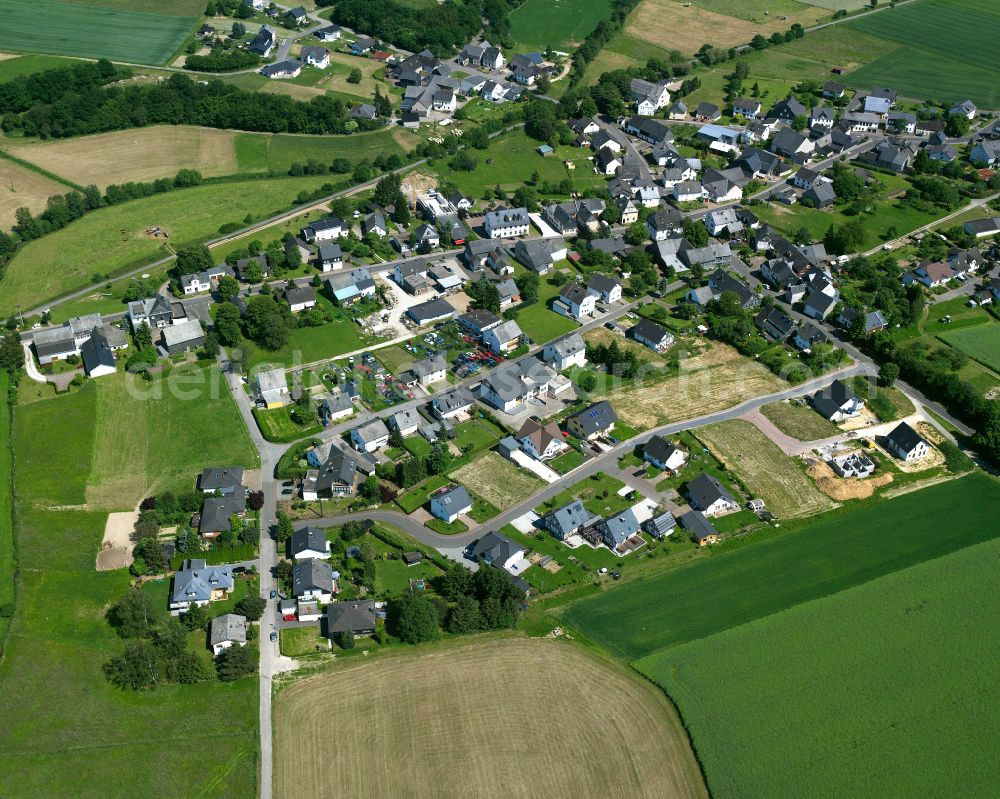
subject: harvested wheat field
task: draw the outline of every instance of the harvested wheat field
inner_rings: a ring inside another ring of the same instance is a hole
[[[830,509],[835,505],[829,498],[820,493],[799,467],[799,463],[783,452],[752,423],[738,418],[697,429],[696,435],[726,467],[739,475],[753,494],[764,499],[768,510],[780,517],[794,517],[807,516]]]
[[[752,398],[788,388],[788,384],[777,377],[764,367],[743,357],[729,346],[715,342],[710,342],[694,357],[682,361],[680,374],[655,383],[648,381],[640,386],[632,384],[612,389],[608,395],[619,416],[629,425],[645,429],[684,419],[692,419],[730,408]]]
[[[488,452],[487,454],[474,460],[451,473],[451,477],[461,482],[474,493],[484,499],[499,510],[505,510],[539,490],[543,485],[542,481],[532,476],[495,452]]]
[[[828,464],[822,461],[816,461],[807,468],[806,473],[815,480],[816,487],[829,497],[835,500],[866,499],[874,494],[875,489],[890,484],[893,480],[893,475],[886,473],[880,474],[861,480],[854,478],[839,478]]]
[[[9,160],[2,160],[0,164],[0,229],[6,230],[14,226],[16,209],[27,206],[33,213],[38,213],[46,209],[48,197],[70,191],[70,188],[34,171]]]
[[[822,9],[803,5],[801,14],[787,15],[787,19],[779,19],[779,15],[773,15],[767,22],[759,24],[724,13],[720,13],[676,0],[644,0],[628,17],[624,30],[627,36],[656,46],[679,50],[686,54],[694,54],[705,43],[724,48],[747,43],[758,34],[768,36],[776,31],[785,32],[794,21],[808,26],[829,12]]]
[[[155,126],[49,142],[26,144],[9,148],[13,155],[80,185],[94,184],[100,187],[132,181],[146,181],[173,176],[182,168],[196,169],[206,176],[234,174],[237,170],[233,131],[185,126]]]
[[[663,798],[708,796],[683,728],[662,693],[622,667],[596,658],[572,644],[556,640],[496,638],[426,652],[384,657],[375,662],[357,663],[308,677],[279,692],[274,703],[274,795],[280,799],[305,796],[386,797],[572,799],[614,796]]]

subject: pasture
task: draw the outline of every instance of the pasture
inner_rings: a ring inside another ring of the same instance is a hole
[[[166,256],[163,240],[147,236],[145,230],[156,225],[169,232],[169,242],[173,248],[218,237],[219,226],[225,223],[242,223],[245,217],[261,219],[292,209],[295,196],[301,191],[311,191],[336,178],[328,175],[296,178],[255,179],[251,181],[200,186],[178,190],[128,202],[94,211],[59,231],[26,244],[10,262],[0,285],[0,314],[10,314],[19,304],[28,308],[93,282],[91,275],[111,276]]]
[[[511,37],[526,48],[543,49],[550,47],[554,49],[570,49],[578,45],[592,32],[599,22],[609,17],[613,6],[610,0],[526,0],[510,14]]]
[[[94,184],[101,188],[130,181],[143,182],[172,176],[182,168],[197,170],[207,177],[232,174],[238,170],[234,142],[237,135],[234,131],[188,126],[155,126],[54,141],[10,145],[8,149],[12,155],[82,186]]]
[[[650,576],[567,606],[561,613],[566,622],[629,661],[664,648],[692,641],[816,599],[1000,535],[1000,521],[984,515],[980,509],[1000,500],[1000,482],[979,473],[855,509],[840,511],[793,532],[729,551],[724,549],[699,562]]]
[[[174,16],[120,8],[112,9],[55,0],[32,0],[31,4],[17,0],[0,0],[0,15],[5,23],[0,28],[0,50],[100,58],[143,64],[160,65],[166,63],[193,30],[198,21],[198,16]],[[161,4],[145,3],[151,9]]]
[[[967,328],[943,332],[938,335],[944,342],[993,370],[1000,371],[1000,325],[994,324],[989,324],[972,328]]]
[[[561,641],[490,636],[430,650],[417,649],[346,662],[280,689],[274,703],[275,747],[274,794],[280,799],[309,795],[441,797],[546,797],[550,799],[578,799],[614,795],[676,799],[707,796],[684,733],[669,703],[655,688],[619,666]],[[497,685],[516,686],[516,692],[472,690],[486,672]],[[385,767],[392,759],[405,758],[405,768]],[[331,720],[335,720],[337,746],[330,746]]]
[[[695,435],[705,444],[727,469],[738,474],[753,495],[764,499],[768,510],[780,518],[807,516],[831,509],[835,504],[820,493],[798,465],[798,461],[786,455],[752,423],[744,420],[734,419],[698,429]]]
[[[240,132],[236,133],[235,150],[239,172],[286,172],[293,163],[305,164],[309,159],[316,159],[328,165],[336,158],[346,158],[354,163],[364,158],[372,159],[380,155],[403,155],[414,147],[418,140],[414,134],[402,129],[384,129],[371,132],[357,133],[345,136],[321,136]]]
[[[48,197],[70,191],[69,187],[13,161],[0,158],[0,230],[8,231],[15,224],[15,211],[21,207],[28,207],[35,215],[46,209]]]
[[[835,425],[825,419],[808,405],[794,403],[786,401],[780,401],[764,405],[761,409],[762,414],[784,433],[802,441],[813,441],[838,435],[840,431]]]
[[[867,15],[849,23],[850,28],[903,46],[899,49],[884,56],[847,77],[852,86],[869,86],[874,82],[895,87],[905,96],[952,102],[969,97],[982,106],[994,107],[1000,104],[1000,75],[995,58],[995,43],[1000,35],[1000,8],[991,0],[930,0],[919,3],[909,3],[890,12]]]
[[[633,665],[664,688],[677,704],[704,767],[713,797],[793,796],[807,784],[811,795],[864,796],[992,795],[996,786],[995,765],[1000,749],[994,730],[1000,696],[992,687],[996,677],[995,654],[1000,646],[1000,627],[985,621],[1000,615],[1000,594],[982,588],[992,583],[1000,566],[1000,543],[994,539],[719,634],[653,655]]]

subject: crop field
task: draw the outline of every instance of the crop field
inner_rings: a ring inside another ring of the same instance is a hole
[[[1000,695],[993,688],[996,679],[995,654],[1000,646],[1000,627],[984,621],[1000,615],[1000,593],[981,589],[992,583],[1000,566],[1000,542],[993,540],[917,565],[862,585],[640,660],[635,667],[665,688],[678,705],[716,797],[797,795],[806,784],[812,795],[864,796],[992,795],[996,788],[995,764],[1000,752],[994,724],[1000,709]]]
[[[48,197],[70,191],[69,187],[10,160],[0,158],[0,230],[7,231],[15,224],[15,211],[21,207],[26,207],[36,214],[45,210]]]
[[[293,199],[302,190],[312,190],[332,180],[330,175],[296,178],[280,178],[193,187],[132,201],[92,212],[61,230],[26,244],[10,262],[0,285],[0,314],[9,314],[20,304],[27,308],[89,284],[94,273],[110,276],[168,255],[161,239],[153,238],[144,233],[149,227],[158,226],[169,233],[169,242],[174,248],[217,237],[220,225],[231,222],[240,223],[247,215],[259,219],[291,209]]]
[[[895,87],[905,96],[952,102],[969,97],[982,106],[995,107],[1000,101],[1000,75],[995,58],[995,43],[1000,35],[1000,8],[990,0],[931,0],[927,2],[907,4],[890,12],[864,16],[848,24],[852,28],[904,46],[882,57],[847,78],[852,86],[869,86],[874,82]]]
[[[983,326],[961,329],[940,333],[939,337],[948,344],[966,354],[973,359],[996,371],[1000,371],[1000,325],[993,324]]]
[[[727,345],[705,341],[706,351],[682,362],[682,369],[679,375],[645,385],[629,384],[612,388],[607,395],[623,420],[634,427],[646,429],[682,419],[695,418],[732,407],[750,398],[787,388],[787,384],[761,365],[744,358]]]
[[[568,799],[613,795],[677,799],[706,796],[699,772],[675,713],[660,692],[624,669],[565,642],[504,637],[368,660],[335,668],[301,680],[280,691],[275,700],[275,796],[281,799],[310,795],[439,797],[540,797]],[[486,672],[499,684],[517,686],[516,698],[502,691],[456,690],[480,681]],[[336,719],[337,746],[330,746],[330,719]],[[386,768],[387,762],[404,756],[406,768]]]
[[[780,401],[764,405],[761,409],[762,414],[784,433],[802,441],[813,441],[838,435],[840,431],[835,425],[825,419],[808,405],[793,404],[787,401]]]
[[[0,49],[116,60],[136,63],[157,65],[166,63],[193,30],[199,19],[195,16],[175,16],[131,10],[100,8],[88,5],[50,0],[32,0],[31,4],[16,0],[0,0],[0,14],[5,22],[0,29]],[[150,10],[160,4],[145,3]]]
[[[612,7],[610,0],[526,0],[510,16],[511,37],[517,42],[529,48],[542,49],[549,47],[561,49],[574,47],[593,31],[599,22],[610,15]]]
[[[797,460],[786,455],[752,423],[744,420],[734,419],[698,429],[696,435],[728,469],[740,475],[748,489],[755,495],[764,499],[768,510],[780,518],[806,516],[831,509],[835,504],[819,492],[798,465]]]
[[[483,456],[472,461],[451,473],[452,477],[465,485],[471,490],[501,511],[505,510],[539,490],[543,485],[542,481],[496,453],[488,452]]]
[[[201,16],[206,5],[199,0],[64,0],[67,2],[91,7],[107,9],[146,12],[183,16]]]
[[[154,126],[69,139],[27,144],[15,144],[8,148],[13,155],[82,186],[94,184],[101,188],[130,181],[149,181],[164,177],[171,177],[182,168],[196,169],[207,177],[231,174],[237,172],[234,131],[186,126]]]
[[[974,544],[1000,537],[1000,520],[983,515],[980,509],[1000,500],[1000,483],[982,474],[975,474],[884,501],[834,513],[793,533],[757,542],[753,546],[715,553],[705,560],[628,583],[599,595],[570,604],[562,612],[563,618],[590,638],[629,660],[649,655],[662,648],[692,641],[845,589]]]

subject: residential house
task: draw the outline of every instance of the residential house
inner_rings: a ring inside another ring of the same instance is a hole
[[[165,328],[172,324],[172,312],[169,301],[163,295],[157,294],[153,297],[134,301],[128,303],[126,313],[134,334],[144,324],[152,330]]]
[[[883,119],[878,114],[863,112],[849,112],[844,114],[842,121],[842,125],[851,133],[872,133],[877,131]]]
[[[673,130],[669,126],[658,120],[651,119],[647,116],[633,116],[624,122],[622,127],[628,133],[650,144],[655,145],[662,142],[672,142],[674,138]]]
[[[319,245],[317,249],[316,262],[322,272],[326,273],[335,270],[341,269],[343,265],[343,255],[339,243],[324,243]]]
[[[333,275],[327,279],[325,283],[327,291],[340,306],[350,305],[366,297],[375,295],[376,291],[375,283],[367,269],[357,269],[349,272]]]
[[[423,387],[428,387],[445,380],[447,373],[448,366],[443,354],[436,354],[430,357],[413,362],[407,371],[400,375],[401,381],[408,385],[419,383]]]
[[[310,223],[301,229],[299,237],[311,244],[335,240],[339,237],[346,237],[349,232],[349,226],[339,217],[331,216]]]
[[[344,391],[337,391],[321,402],[320,407],[321,416],[328,422],[332,422],[352,415],[354,411],[352,399],[348,393]]]
[[[792,95],[777,102],[773,107],[768,114],[769,117],[791,123],[798,117],[803,117],[808,115],[808,109]]]
[[[900,422],[887,436],[885,442],[886,448],[898,458],[906,462],[914,462],[927,456],[930,450],[928,442],[906,422]]]
[[[577,499],[543,517],[542,523],[546,530],[560,540],[564,540],[575,534],[583,528],[591,525],[596,519],[585,507],[581,501]]]
[[[923,262],[904,275],[903,282],[907,285],[913,282],[919,282],[929,288],[936,288],[946,284],[955,277],[955,273],[950,264],[943,262]]]
[[[580,322],[584,317],[594,315],[597,296],[588,291],[587,287],[581,283],[572,282],[565,285],[561,288],[558,297],[553,301],[552,310],[562,315]]]
[[[299,600],[306,599],[318,601],[324,603],[330,602],[335,591],[335,583],[331,566],[327,561],[314,558],[308,558],[294,563],[292,569],[292,595]]]
[[[523,265],[539,274],[545,274],[554,266],[555,262],[566,258],[567,250],[565,243],[562,239],[550,239],[541,239],[519,240],[513,248],[513,256]]]
[[[712,122],[716,121],[721,118],[721,111],[719,107],[712,103],[704,102],[699,103],[694,112],[694,116],[701,121]]]
[[[725,233],[730,236],[735,236],[744,232],[744,224],[739,219],[734,208],[719,208],[710,212],[703,218],[710,236],[715,237]]]
[[[336,25],[329,25],[318,30],[313,34],[321,41],[328,42],[335,41],[341,37],[341,28]]]
[[[366,236],[370,234],[377,236],[381,238],[386,236],[389,229],[384,216],[381,212],[376,211],[368,214],[363,217],[361,224],[361,228],[362,234]]]
[[[815,393],[811,398],[814,408],[827,420],[838,423],[857,416],[864,410],[864,403],[847,384],[838,379],[833,381],[831,385]]]
[[[824,98],[833,99],[837,99],[841,98],[845,95],[846,87],[844,84],[837,82],[829,81],[823,84],[822,91]]]
[[[518,361],[505,364],[483,379],[480,391],[483,401],[502,412],[510,413],[530,401],[550,395],[551,385],[556,377],[555,373],[541,361],[535,357],[525,357]]]
[[[354,491],[359,465],[356,459],[338,447],[330,445],[324,445],[309,452],[308,463],[319,467],[308,470],[302,488],[302,496],[305,501],[314,501],[324,498],[350,495]],[[325,458],[321,458],[321,450],[328,453]]]
[[[452,420],[463,415],[467,415],[474,401],[472,394],[465,387],[458,387],[433,398],[431,402],[431,412],[438,420]]]
[[[815,144],[790,128],[781,129],[771,140],[770,147],[772,152],[780,156],[793,159],[806,157],[812,153],[815,148]]]
[[[548,224],[562,235],[575,235],[579,232],[586,231],[595,233],[601,228],[600,217],[606,207],[604,201],[596,198],[585,198],[583,199],[554,204],[547,206],[543,209],[543,217]]]
[[[622,296],[622,285],[618,280],[608,277],[601,273],[594,273],[590,278],[587,284],[587,290],[594,294],[601,301],[608,304],[619,301]]]
[[[174,615],[195,605],[203,606],[213,602],[227,599],[234,586],[234,581],[231,566],[207,566],[205,559],[190,559],[183,561],[181,569],[175,572],[169,607]]]
[[[330,56],[329,51],[322,47],[314,46],[302,46],[299,58],[308,64],[317,68],[324,69],[328,67],[330,63]]]
[[[284,293],[285,300],[289,305],[292,313],[297,313],[315,307],[317,300],[314,290],[309,286],[305,286],[299,287],[297,286],[293,288],[287,288]]]
[[[794,321],[782,310],[775,305],[770,308],[761,311],[754,318],[755,323],[770,341],[785,342],[795,325]]]
[[[83,364],[84,370],[88,377],[95,378],[117,372],[114,349],[110,340],[96,327],[91,336],[80,348],[80,353]],[[109,328],[116,331],[121,336],[121,331],[116,328]]]
[[[618,514],[599,521],[595,527],[605,545],[611,550],[617,553],[628,551],[624,546],[629,540],[638,535],[640,528],[640,523],[631,509],[627,509]]]
[[[504,355],[519,347],[523,339],[523,334],[516,321],[511,320],[503,323],[486,331],[483,337],[483,343],[495,353]]]
[[[644,521],[641,526],[643,531],[657,539],[661,540],[671,535],[676,528],[677,523],[675,518],[671,512],[665,511]]]
[[[978,112],[977,106],[970,100],[966,100],[953,106],[949,110],[949,115],[960,115],[965,117],[969,120],[974,120]]]
[[[678,520],[680,524],[691,536],[693,541],[700,547],[714,544],[719,541],[719,534],[704,514],[697,510],[691,510],[681,516]]]
[[[608,175],[614,175],[620,170],[623,164],[622,159],[614,152],[608,148],[603,148],[597,151],[594,161],[596,170],[599,174]]]
[[[675,444],[658,435],[654,435],[643,447],[643,459],[659,470],[676,473],[688,462],[688,453]]]
[[[636,107],[636,113],[642,116],[652,116],[661,108],[665,107],[670,102],[670,94],[666,82],[654,83],[637,78],[633,78],[630,84],[631,97]]]
[[[988,219],[976,220],[965,222],[963,226],[965,232],[977,238],[993,236],[1000,234],[1000,217],[993,217]]]
[[[614,428],[617,418],[615,411],[608,401],[602,400],[572,415],[566,419],[566,428],[573,435],[582,440],[590,441],[608,435]]]
[[[440,236],[435,228],[425,223],[419,226],[413,233],[411,237],[411,244],[422,252],[436,248],[440,245]]]
[[[384,423],[381,419],[375,419],[351,430],[351,441],[353,446],[361,452],[373,452],[387,445],[389,438],[389,432]]]
[[[677,209],[672,207],[663,209],[649,216],[646,221],[646,227],[651,239],[655,241],[662,241],[668,238],[673,234],[681,231],[682,227],[683,217]]]
[[[233,516],[244,517],[246,509],[246,494],[242,491],[238,491],[232,494],[221,497],[209,497],[203,503],[198,522],[198,530],[203,539],[213,539],[225,532],[233,532],[231,521]]]
[[[263,58],[268,58],[276,43],[276,37],[274,31],[269,26],[263,25],[248,46],[249,51]]]
[[[741,306],[746,309],[760,306],[760,298],[747,284],[731,275],[722,268],[719,268],[709,276],[708,286],[713,290],[715,300],[728,292],[736,295]],[[723,257],[720,253],[710,261],[703,258],[700,254],[700,250],[712,249],[711,243],[708,248],[692,249],[685,254],[689,259],[689,267],[696,263],[706,264],[723,262]],[[729,248],[727,244],[725,248],[728,252]]]
[[[995,168],[1000,162],[1000,140],[994,139],[985,139],[976,143],[970,153],[970,161],[977,166],[984,168]]]
[[[392,429],[396,430],[401,436],[405,437],[416,433],[423,422],[422,418],[416,410],[402,410],[389,417],[388,426]]]
[[[803,313],[812,319],[819,320],[823,320],[832,312],[838,301],[837,296],[832,296],[818,289],[814,288],[809,290],[803,306]]]
[[[627,335],[633,339],[656,352],[662,352],[674,343],[673,334],[651,320],[642,318],[627,331]]]
[[[198,486],[202,493],[209,494],[231,495],[244,490],[243,482],[244,470],[238,467],[215,467],[204,469],[199,477]]]
[[[864,329],[866,334],[870,334],[886,327],[887,323],[880,311],[873,311],[869,312],[864,312]],[[837,318],[837,323],[842,329],[849,330],[854,327],[861,313],[851,306],[844,305]]]
[[[719,515],[739,510],[739,505],[731,494],[715,476],[703,472],[687,483],[687,491],[692,507],[700,511],[707,516]]]
[[[558,455],[568,449],[569,445],[565,443],[563,434],[556,422],[545,424],[529,419],[514,436],[521,446],[522,450],[537,460],[548,460]]]
[[[374,633],[377,619],[381,617],[375,608],[375,604],[372,600],[334,601],[326,606],[326,635],[331,640],[349,631],[355,636],[369,636]]]
[[[461,485],[447,486],[431,496],[430,512],[433,516],[450,524],[455,521],[461,516],[469,513],[472,509],[472,500],[465,486]]]
[[[820,329],[813,324],[807,323],[801,326],[796,332],[793,338],[793,342],[797,349],[801,351],[810,351],[815,344],[826,342],[827,338],[826,334]]]
[[[831,182],[824,181],[816,183],[802,195],[802,200],[810,202],[814,208],[824,208],[832,205],[837,198],[836,193]]]
[[[677,202],[700,202],[706,198],[707,194],[701,182],[697,181],[682,181],[675,184],[673,188],[673,196]]]
[[[210,624],[209,635],[209,646],[216,658],[233,645],[246,646],[247,618],[241,615],[228,613],[213,618]]]
[[[259,71],[260,74],[271,79],[284,79],[295,78],[301,73],[302,63],[296,60],[286,60],[263,66]]]
[[[359,37],[349,46],[350,52],[354,55],[361,55],[377,48],[379,42],[369,37]]]
[[[491,211],[486,214],[484,220],[484,228],[487,236],[492,239],[507,238],[528,235],[530,222],[526,208],[515,208]]]
[[[828,130],[832,128],[835,122],[835,114],[833,109],[826,107],[814,107],[810,113],[809,122],[809,127],[820,127]]]
[[[285,374],[282,368],[275,369],[258,373],[256,377],[257,396],[267,409],[279,408],[287,404],[289,400],[289,391]]]
[[[503,320],[491,311],[484,309],[474,309],[456,318],[458,324],[473,334],[477,339],[481,340],[486,331],[500,324]]]
[[[294,561],[299,561],[309,559],[326,559],[330,557],[331,551],[331,544],[327,538],[324,530],[316,527],[306,527],[294,531],[290,539],[289,551]]]
[[[733,99],[732,112],[733,116],[742,116],[749,119],[757,119],[760,115],[762,111],[762,105],[758,100],[750,98],[738,98]]]
[[[561,372],[573,366],[583,367],[586,363],[586,349],[584,341],[579,334],[573,333],[568,337],[546,344],[542,354],[543,360],[550,364],[556,371]]]
[[[498,533],[491,531],[477,541],[469,548],[468,552],[471,558],[478,562],[515,575],[522,569],[526,567],[524,546]]]

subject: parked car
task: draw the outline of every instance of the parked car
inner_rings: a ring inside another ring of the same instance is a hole
[[[276,642],[278,638],[278,633],[276,632],[271,632],[270,635],[270,641],[272,642]]]
[[[277,594],[276,590],[272,589],[270,592],[270,597],[271,599],[275,599],[277,595]]]

